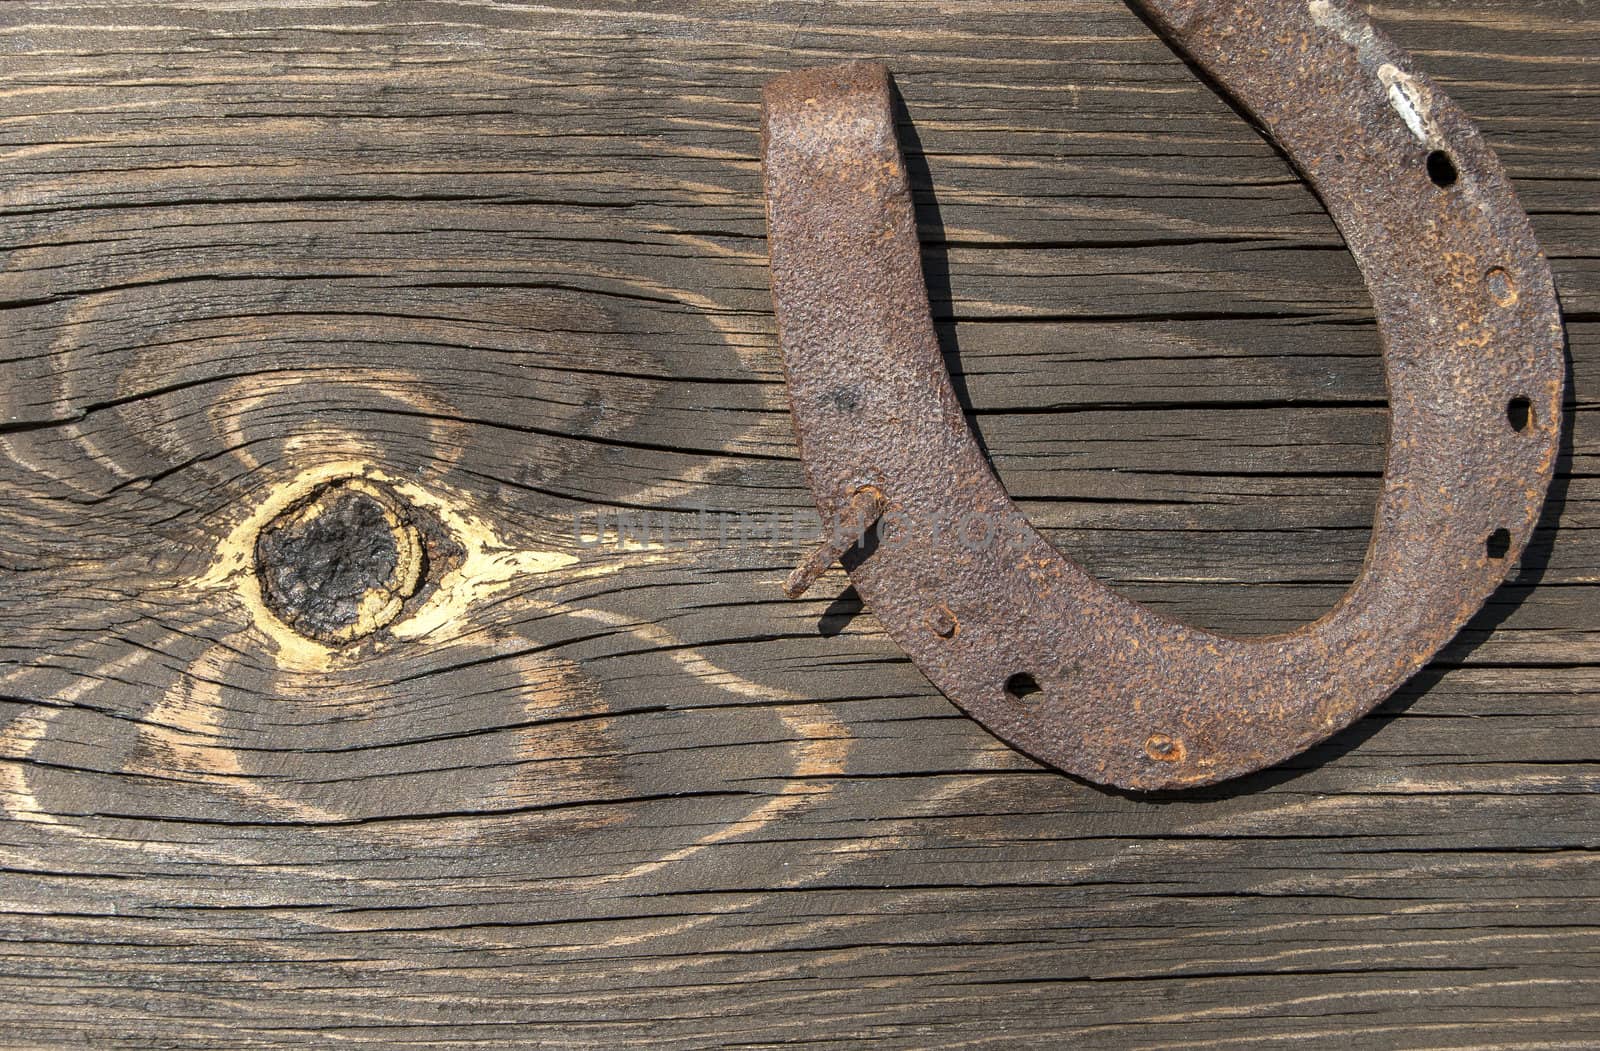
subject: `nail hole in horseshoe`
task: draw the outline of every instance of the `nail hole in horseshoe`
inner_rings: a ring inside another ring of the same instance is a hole
[[[1426,167],[1429,177],[1434,184],[1442,188],[1447,188],[1455,185],[1459,178],[1458,170],[1453,160],[1448,153],[1442,150],[1433,150],[1426,157]]]
[[[1485,273],[1485,281],[1489,293],[1497,305],[1503,308],[1510,307],[1516,303],[1519,297],[1515,281],[1504,267],[1492,267]]]
[[[1004,690],[1007,696],[1014,701],[1025,702],[1030,701],[1043,692],[1034,676],[1028,673],[1015,673],[1005,681]]]
[[[1522,396],[1511,398],[1506,407],[1506,415],[1509,424],[1514,431],[1519,432],[1526,430],[1533,421],[1532,405],[1529,398]]]
[[[1492,560],[1502,560],[1508,552],[1511,544],[1511,534],[1507,528],[1499,528],[1489,535],[1485,543],[1486,554]]]

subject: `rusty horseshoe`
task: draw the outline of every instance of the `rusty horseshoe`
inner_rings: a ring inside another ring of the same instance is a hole
[[[799,71],[769,84],[763,104],[763,157],[771,274],[790,401],[806,475],[824,521],[854,523],[824,542],[788,584],[795,595],[837,559],[892,637],[943,693],[1002,739],[1051,766],[1091,781],[1146,791],[1209,784],[1274,765],[1328,737],[1369,711],[1435,656],[1504,579],[1535,527],[1556,462],[1564,383],[1563,330],[1549,268],[1497,159],[1463,113],[1346,0],[1131,0],[1134,6],[1263,126],[1322,198],[1366,278],[1383,342],[1390,424],[1383,486],[1362,573],[1330,613],[1290,634],[1238,639],[1183,625],[1117,594],[1060,553],[1018,513],[969,430],[943,361],[930,314],[905,166],[896,140],[887,67],[873,62]],[[943,524],[983,522],[994,540],[976,545]]]

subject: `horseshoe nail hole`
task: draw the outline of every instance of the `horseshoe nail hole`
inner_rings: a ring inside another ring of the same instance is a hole
[[[1508,422],[1514,431],[1521,432],[1527,429],[1532,422],[1532,410],[1530,398],[1519,396],[1511,399],[1507,402],[1506,413]]]
[[[1515,283],[1507,271],[1499,267],[1493,267],[1485,273],[1485,281],[1490,295],[1499,306],[1508,307],[1514,304],[1518,298],[1518,294]]]
[[[1158,733],[1150,736],[1145,743],[1145,751],[1148,757],[1154,761],[1174,763],[1183,761],[1185,754],[1185,750],[1182,740],[1167,734]]]
[[[1499,528],[1489,535],[1485,542],[1486,554],[1492,560],[1502,560],[1508,552],[1511,544],[1511,535],[1509,530],[1505,528]]]
[[[1435,149],[1428,154],[1426,160],[1426,167],[1429,178],[1438,187],[1447,188],[1456,184],[1459,179],[1459,173],[1455,163],[1447,152]]]
[[[1018,673],[1008,677],[1003,688],[1007,696],[1014,701],[1023,702],[1031,701],[1043,692],[1035,677],[1028,673]]]

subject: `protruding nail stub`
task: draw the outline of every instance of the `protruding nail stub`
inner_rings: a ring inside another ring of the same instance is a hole
[[[785,595],[791,599],[799,598],[835,563],[869,531],[875,526],[885,511],[888,502],[876,487],[866,486],[856,491],[804,562],[791,573],[784,584]]]

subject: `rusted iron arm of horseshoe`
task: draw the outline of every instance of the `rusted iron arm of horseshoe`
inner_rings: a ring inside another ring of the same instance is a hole
[[[1460,110],[1357,10],[1342,0],[1145,0],[1134,4],[1266,128],[1321,196],[1364,273],[1377,312],[1388,384],[1390,432],[1383,489],[1362,574],[1332,612],[1288,635],[1231,638],[1180,624],[1112,592],[1059,552],[1019,514],[970,433],[946,371],[929,312],[905,167],[896,141],[886,67],[865,63],[786,74],[767,87],[762,125],[772,278],[793,417],[809,482],[825,521],[867,512],[894,525],[877,545],[835,546],[860,594],[900,646],[945,694],[1000,737],[1046,763],[1089,780],[1145,791],[1208,784],[1272,765],[1337,732],[1379,703],[1445,645],[1502,581],[1536,523],[1556,458],[1564,378],[1561,324],[1549,269],[1496,158]],[[973,522],[991,536],[973,544]]]

